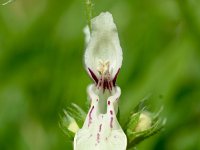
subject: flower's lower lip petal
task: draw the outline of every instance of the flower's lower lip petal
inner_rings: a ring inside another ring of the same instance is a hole
[[[97,87],[93,84],[88,87],[88,94],[91,100],[91,106],[88,112],[88,114],[84,124],[82,128],[76,134],[74,141],[74,150],[125,150],[127,145],[127,140],[126,136],[118,122],[116,115],[117,111],[118,105],[116,105],[121,94],[121,91],[119,87],[115,87],[115,93],[114,93],[107,98],[107,109],[106,114],[102,113],[100,105],[101,105],[100,100],[103,100],[95,93],[95,89],[97,89]]]
[[[97,143],[95,138],[92,136],[96,136],[95,135],[91,135],[91,133],[87,131],[89,130],[84,129],[80,129],[82,130],[79,130],[79,134],[76,135],[74,142],[74,150],[126,150],[127,140],[126,141],[126,136],[122,130],[121,129],[117,130],[113,130],[108,138],[105,137],[103,141],[102,139],[99,143]]]
[[[125,134],[122,129],[118,130],[113,130],[113,131],[112,135],[113,134],[110,138],[110,149],[108,150],[125,150],[126,148],[127,143],[127,139]]]

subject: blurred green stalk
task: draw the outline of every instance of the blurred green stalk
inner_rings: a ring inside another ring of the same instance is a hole
[[[92,0],[85,0],[85,6],[86,4],[85,8],[86,6],[86,11],[87,23],[89,27],[91,33],[91,26],[92,12],[92,6],[93,8]]]

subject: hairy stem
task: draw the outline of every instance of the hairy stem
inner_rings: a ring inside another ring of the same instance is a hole
[[[93,5],[92,0],[85,0],[86,10],[86,12],[87,22],[91,33],[91,25],[92,13],[92,9]]]

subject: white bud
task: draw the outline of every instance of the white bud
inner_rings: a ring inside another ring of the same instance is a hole
[[[68,126],[68,130],[74,133],[76,133],[79,129],[78,125],[74,119],[73,119]]]
[[[152,119],[150,115],[150,113],[146,112],[142,112],[140,115],[138,124],[137,125],[135,129],[136,132],[140,132],[146,130],[150,128],[152,124]]]

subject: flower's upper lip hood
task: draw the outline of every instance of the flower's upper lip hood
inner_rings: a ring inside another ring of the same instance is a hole
[[[106,13],[102,13],[98,16],[91,20],[92,30],[90,35],[90,39],[88,41],[87,46],[84,57],[86,69],[89,74],[92,78],[97,84],[99,83],[101,78],[105,81],[105,85],[103,81],[102,86],[103,84],[105,88],[110,88],[109,84],[113,84],[111,87],[116,84],[115,83],[116,79],[122,64],[122,51],[119,40],[116,26],[114,22],[113,23],[113,18],[111,14],[108,12],[104,12]]]
[[[108,32],[112,31],[116,32],[116,26],[113,20],[112,14],[108,12],[102,12],[100,15],[92,19],[91,23],[92,27],[93,32],[94,31],[97,31],[101,30],[101,32],[105,31],[105,32],[109,31]]]

